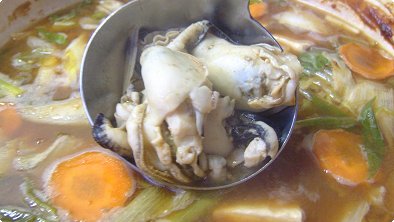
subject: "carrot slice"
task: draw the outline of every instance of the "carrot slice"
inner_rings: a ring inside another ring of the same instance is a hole
[[[13,135],[20,127],[22,124],[22,120],[16,109],[12,106],[7,105],[2,108],[1,106],[0,109],[0,135],[3,134],[8,137]]]
[[[347,43],[339,48],[340,55],[350,69],[356,73],[368,79],[379,80],[384,79],[390,76],[394,76],[394,60],[386,58],[380,54],[378,50],[371,48],[362,46],[358,44],[352,43]]]
[[[312,150],[323,170],[331,174],[338,182],[347,184],[354,185],[364,182],[368,179],[368,164],[362,152],[362,140],[361,136],[342,130],[320,130],[314,134]]]
[[[252,17],[258,19],[256,18],[260,18],[266,14],[267,10],[267,4],[261,1],[262,2],[253,3],[249,5],[249,10]]]
[[[96,151],[89,151],[59,163],[52,172],[47,182],[48,191],[50,199],[54,205],[67,211],[74,220],[83,221],[96,221],[101,218],[103,213],[115,207],[123,206],[135,189],[135,181],[130,171],[121,160],[107,153]]]

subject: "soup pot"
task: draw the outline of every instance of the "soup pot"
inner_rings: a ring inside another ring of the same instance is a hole
[[[19,32],[25,29],[41,19],[55,12],[81,1],[79,0],[58,1],[46,0],[35,1],[31,0],[2,0],[0,3],[0,47],[4,45],[7,41],[11,39],[13,33]]]

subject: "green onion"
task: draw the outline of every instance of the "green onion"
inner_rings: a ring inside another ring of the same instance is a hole
[[[325,115],[336,117],[346,117],[350,115],[344,111],[337,106],[325,100],[310,92],[303,90],[301,92],[307,100],[308,99],[311,103],[313,108],[317,109],[318,112]]]
[[[63,45],[67,43],[67,35],[63,33],[57,33],[48,31],[42,28],[38,28],[37,30],[39,37],[43,38],[43,39],[47,40],[52,43],[55,43],[59,45]]]
[[[307,52],[300,55],[299,58],[301,64],[304,68],[304,73],[308,75],[318,72],[330,67],[330,61],[320,52]]]
[[[359,118],[359,120],[362,126],[362,133],[363,139],[364,149],[367,155],[369,170],[369,177],[372,178],[376,174],[380,167],[384,158],[385,150],[385,145],[383,137],[378,127],[373,109],[373,104],[375,99],[371,99],[362,109]]]
[[[25,202],[27,203],[30,208],[26,209],[12,206],[0,207],[0,222],[10,222],[58,222],[59,219],[56,213],[56,209],[45,202],[41,196],[44,196],[38,192],[40,191],[34,189],[32,184],[29,180],[25,180],[25,182],[21,184],[20,188],[24,197]]]
[[[18,96],[24,93],[24,90],[19,87],[12,84],[4,80],[0,79],[0,92],[9,95]]]
[[[101,11],[96,11],[95,13],[91,15],[91,19],[92,18],[96,20],[100,20],[107,16],[107,14]]]
[[[54,26],[57,26],[68,27],[76,25],[75,18],[77,15],[77,13],[75,9],[74,9],[69,12],[69,13],[61,15],[53,15],[49,17],[50,21],[52,22]]]
[[[296,124],[297,127],[316,127],[320,129],[336,129],[345,128],[343,129],[351,128],[355,126],[356,126],[357,122],[354,118],[348,117],[315,117],[317,118],[312,118],[300,120],[297,121]]]
[[[75,21],[56,21],[58,22],[54,22],[53,25],[57,27],[71,27],[77,24],[76,23]]]
[[[54,22],[65,21],[69,21],[75,18],[77,14],[75,9],[72,10],[68,13],[61,15],[53,15],[49,17],[50,21],[54,23]]]
[[[48,49],[37,48],[30,51],[26,51],[17,53],[12,57],[12,66],[17,69],[23,71],[31,71],[31,70],[39,67],[39,61],[52,53],[52,51]]]
[[[20,188],[24,197],[25,202],[26,202],[34,214],[40,217],[44,218],[48,221],[58,221],[57,210],[53,207],[47,203],[45,201],[43,197],[44,195],[39,192],[39,191],[34,189],[31,181],[27,179],[25,182],[20,185]]]

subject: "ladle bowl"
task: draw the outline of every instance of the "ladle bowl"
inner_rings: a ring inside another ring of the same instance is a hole
[[[106,18],[94,33],[89,42],[85,51],[82,63],[80,85],[82,101],[90,123],[93,125],[95,117],[101,112],[113,122],[114,118],[115,107],[124,93],[125,77],[127,71],[127,58],[130,52],[130,34],[136,30],[148,32],[153,31],[162,31],[172,28],[186,27],[195,21],[208,20],[234,42],[245,45],[265,43],[282,48],[267,30],[256,21],[251,18],[248,8],[249,0],[135,0],[129,2]],[[265,118],[269,120],[268,124],[276,130],[279,140],[279,151],[276,157],[265,161],[260,168],[234,182],[218,186],[208,185],[203,183],[191,186],[182,184],[169,184],[159,181],[155,182],[168,186],[173,186],[187,189],[206,190],[225,188],[242,183],[253,177],[268,167],[278,156],[285,146],[291,134],[297,116],[297,97],[296,105],[286,107],[275,112],[266,112],[262,114]],[[132,167],[143,174],[138,168]]]

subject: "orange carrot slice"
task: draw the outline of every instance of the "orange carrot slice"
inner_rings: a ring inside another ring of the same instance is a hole
[[[339,48],[340,55],[350,69],[356,73],[368,79],[379,80],[384,79],[390,76],[394,76],[394,60],[386,58],[380,54],[378,50],[371,48],[362,46],[358,44],[352,43],[347,43]]]
[[[115,207],[123,206],[135,189],[135,181],[130,171],[122,161],[114,156],[103,152],[95,151],[89,151],[59,163],[52,172],[47,182],[48,192],[52,203],[56,206],[67,211],[73,220],[84,221],[96,221],[101,218],[103,213]]]
[[[0,135],[3,134],[8,137],[13,135],[20,127],[22,124],[22,120],[16,109],[12,106],[7,105],[3,107],[0,107]]]
[[[368,179],[368,164],[362,152],[362,140],[361,136],[342,130],[321,130],[315,133],[313,140],[312,150],[323,170],[331,174],[335,179],[341,183],[351,184],[355,185],[364,182]]]
[[[266,14],[267,10],[267,4],[263,2],[259,2],[257,3],[253,3],[249,5],[249,10],[252,17],[256,19],[259,18],[260,18]]]

